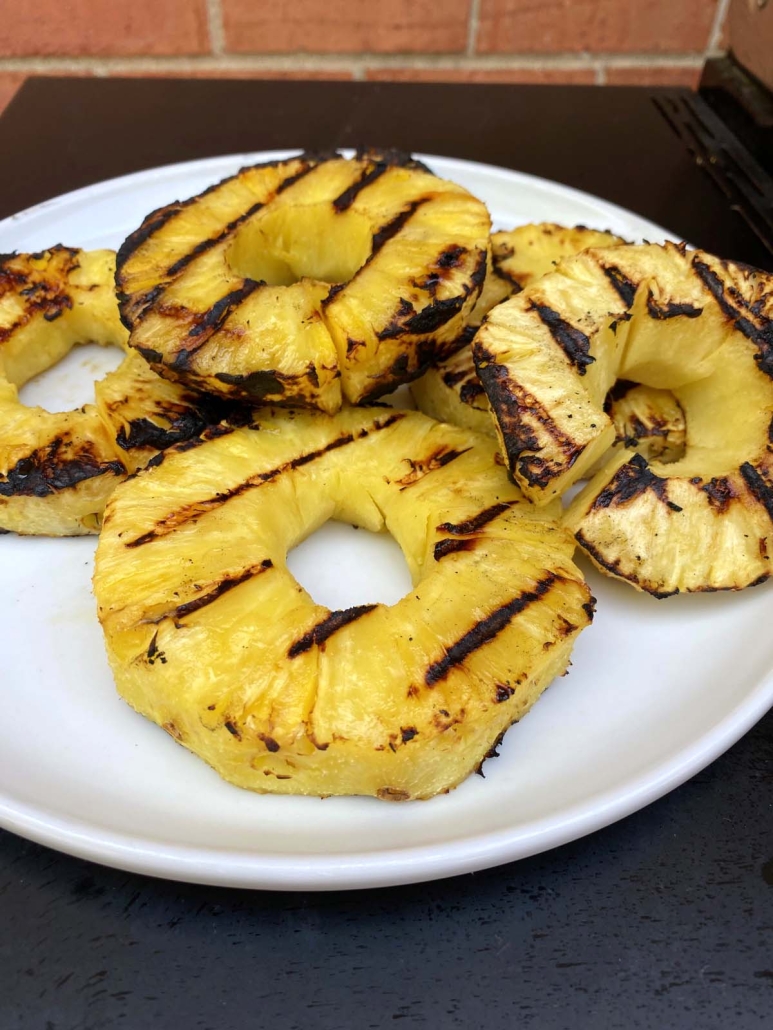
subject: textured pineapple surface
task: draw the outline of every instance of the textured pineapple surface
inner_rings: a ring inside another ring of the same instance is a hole
[[[614,441],[615,429],[603,401],[618,378],[671,392],[685,417],[684,454],[672,463],[623,452],[611,458],[570,505],[566,522],[598,567],[660,597],[683,591],[737,589],[763,581],[771,571],[768,544],[773,528],[770,426],[773,415],[772,284],[770,275],[673,244],[592,249],[562,262],[555,271],[494,310],[473,343],[475,362],[496,414],[497,428],[512,474],[538,505],[556,497],[585,474]]]
[[[29,408],[22,404],[17,393],[24,384],[62,359],[76,343],[89,342],[125,347],[127,334],[120,322],[113,285],[114,255],[111,251],[85,251],[59,246],[40,253],[9,255],[0,263],[0,529],[24,534],[77,535],[96,532],[107,497],[127,471],[94,404],[75,412],[51,413],[39,407]]]
[[[592,597],[571,558],[575,541],[556,521],[557,505],[539,510],[509,481],[492,440],[411,412],[350,408],[336,415],[269,411],[250,427],[210,430],[196,447],[174,447],[117,490],[109,501],[96,556],[94,587],[110,660],[121,696],[232,782],[261,792],[375,795],[388,801],[428,797],[451,788],[476,768],[509,725],[524,714],[551,680],[565,670],[574,639],[592,617]],[[286,569],[286,553],[329,518],[392,534],[402,548],[414,581],[414,589],[395,605],[372,604],[335,612],[315,603]]]
[[[549,223],[527,225],[492,234],[492,257],[483,290],[470,319],[470,326],[479,326],[488,312],[496,305],[551,271],[562,258],[576,254],[589,247],[614,246],[625,241],[610,233],[579,226],[572,228]],[[430,369],[412,385],[412,393],[418,408],[434,418],[490,434],[495,433],[488,399],[477,375],[470,346],[471,336],[463,348],[436,367]]]
[[[488,213],[484,205],[459,186],[436,177],[420,163],[397,153],[366,151],[353,158],[307,155],[247,168],[196,197],[153,211],[119,249],[117,279],[124,322],[131,330],[131,342],[160,374],[227,398],[315,407],[331,413],[340,407],[343,393],[351,403],[372,399],[413,378],[460,346],[458,336],[478,300],[490,258]]]
[[[237,406],[193,392],[159,378],[136,352],[129,352],[118,368],[95,384],[95,402],[75,411],[52,413],[41,407],[28,407],[19,400],[19,389],[34,376],[52,367],[78,343],[93,342],[126,350],[128,333],[120,321],[114,285],[115,255],[111,250],[86,251],[58,246],[37,254],[7,256],[0,266],[0,529],[27,535],[81,535],[97,532],[106,500],[117,482],[143,465],[160,450],[200,434],[206,426],[225,420],[240,422],[249,416]]]

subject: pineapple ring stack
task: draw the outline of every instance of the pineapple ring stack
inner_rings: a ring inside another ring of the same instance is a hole
[[[619,378],[671,390],[686,416],[685,454],[671,465],[624,453],[615,455],[571,503],[565,520],[597,567],[661,598],[683,591],[738,589],[758,583],[770,576],[769,540],[773,539],[773,458],[770,433],[773,416],[773,276],[673,244],[592,249],[561,263],[557,270],[493,310],[473,344],[476,365],[496,416],[497,430],[513,476],[534,503],[543,504],[562,494],[606,452],[616,432],[602,405],[609,389]]]
[[[342,405],[342,393],[353,404],[373,399],[418,376],[428,365],[453,353],[483,286],[489,254],[490,219],[485,205],[460,186],[438,178],[417,161],[398,153],[361,151],[354,159],[306,154],[245,169],[199,195],[151,213],[119,249],[117,276],[122,318],[131,332],[130,342],[160,375],[226,398],[318,408],[331,413]]]
[[[204,440],[195,448],[173,450],[115,492],[108,504],[96,557],[94,588],[110,661],[119,691],[130,704],[212,765],[226,780],[257,791],[302,794],[365,794],[392,801],[428,797],[453,787],[479,765],[507,727],[524,714],[551,680],[565,669],[574,639],[592,617],[592,597],[572,561],[573,539],[554,519],[558,505],[546,511],[529,504],[505,474],[493,441],[413,412],[348,407],[334,417],[310,413],[268,413],[252,426]],[[332,612],[312,600],[286,569],[286,552],[331,517],[395,536],[404,553],[416,586],[400,601]]]
[[[96,403],[75,411],[51,413],[40,407],[29,408],[19,400],[19,389],[33,377],[54,366],[78,343],[94,342],[127,350],[127,333],[120,321],[114,288],[115,254],[111,250],[85,251],[58,245],[40,253],[8,255],[0,263],[0,531],[31,535],[71,536],[97,533],[106,501],[116,484],[165,447],[190,438],[224,416],[223,405],[196,396],[156,376],[139,356],[130,352],[119,367],[95,384]]]

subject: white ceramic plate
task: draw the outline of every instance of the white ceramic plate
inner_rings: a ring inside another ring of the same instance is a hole
[[[595,624],[579,639],[570,675],[555,682],[530,714],[507,734],[500,756],[450,794],[422,803],[391,805],[365,798],[285,798],[255,795],[227,785],[216,774],[118,699],[108,669],[90,587],[94,541],[3,538],[0,542],[0,823],[12,831],[70,853],[128,870],[210,884],[289,889],[355,888],[413,882],[476,870],[533,854],[589,833],[642,807],[699,771],[740,737],[773,704],[773,591],[766,586],[734,596],[719,594],[655,601],[587,570],[599,606]],[[117,246],[151,208],[195,193],[245,164],[276,155],[256,154],[212,159],[139,173],[62,196],[0,223],[0,251],[40,249],[59,241],[84,247]],[[628,238],[662,240],[667,232],[622,209],[564,186],[493,167],[427,156],[436,172],[466,185],[489,204],[497,228],[541,219],[609,228]],[[330,524],[292,553],[292,569],[318,599],[336,607],[376,600],[394,601],[410,586],[396,543]],[[85,359],[75,354],[56,380],[28,389],[28,402],[53,398],[73,405],[88,398],[68,395]]]

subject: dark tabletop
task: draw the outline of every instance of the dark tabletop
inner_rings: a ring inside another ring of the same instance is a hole
[[[405,1026],[565,1030],[628,1028],[720,1030],[773,1027],[773,713],[707,770],[651,807],[583,840],[500,869],[412,887],[317,895],[247,892],[176,884],[108,870],[0,832],[0,1030],[97,1030],[101,1028],[373,1028]],[[773,257],[694,160],[660,112],[664,102],[685,102],[685,91],[609,88],[114,80],[43,79],[27,82],[0,121],[0,217],[75,187],[154,165],[225,153],[284,147],[324,148],[369,143],[476,159],[556,179],[610,199],[721,255],[772,268]]]

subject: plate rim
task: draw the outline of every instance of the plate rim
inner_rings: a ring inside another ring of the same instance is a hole
[[[757,680],[746,696],[711,728],[666,759],[652,762],[626,782],[596,793],[573,805],[519,827],[478,833],[435,844],[373,851],[326,854],[290,852],[258,852],[239,849],[172,844],[119,832],[18,800],[6,792],[0,792],[0,827],[79,858],[131,872],[186,882],[250,889],[287,890],[329,890],[374,888],[423,882],[481,870],[532,856],[578,839],[634,813],[689,780],[740,739],[773,705],[773,670]],[[45,212],[133,188],[137,181],[172,179],[181,175],[231,167],[298,154],[301,147],[207,157],[151,167],[87,185],[46,200],[0,220],[0,232]],[[492,178],[560,194],[573,200],[602,207],[615,217],[649,226],[651,232],[674,240],[674,234],[637,214],[605,199],[554,180],[490,164],[460,158],[417,153],[417,157],[452,175],[454,168],[486,174]]]

